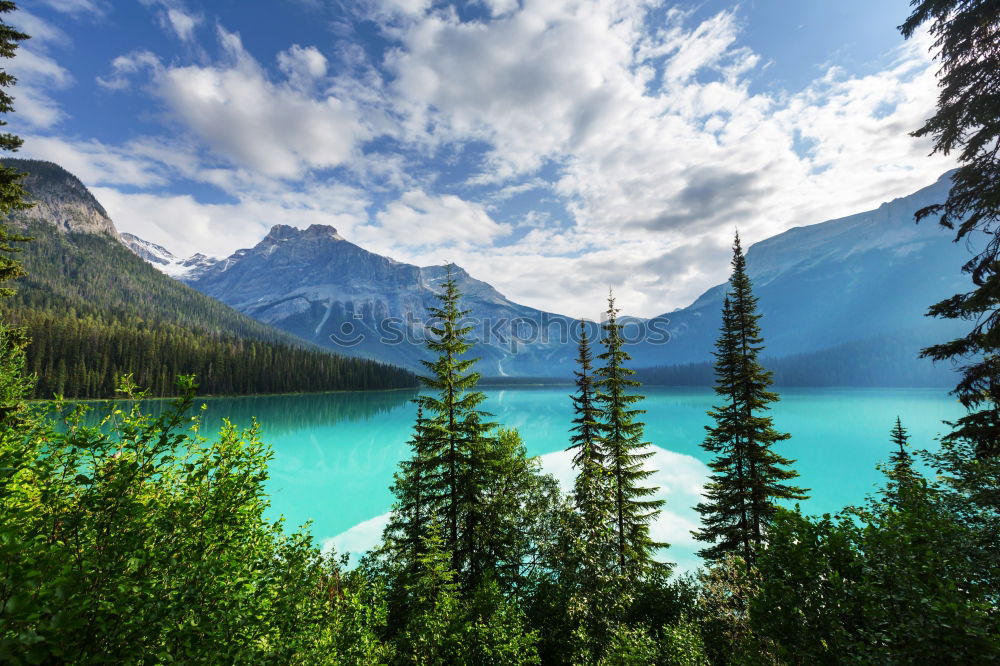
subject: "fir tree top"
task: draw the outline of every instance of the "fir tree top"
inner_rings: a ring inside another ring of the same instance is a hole
[[[0,165],[0,217],[5,217],[13,212],[31,207],[28,201],[28,194],[19,182],[23,175],[15,169]],[[27,242],[30,238],[10,233],[6,225],[0,222],[0,284],[25,275],[22,265],[9,256],[21,251],[14,243]],[[20,43],[30,37],[15,29],[0,19],[0,58],[13,58]],[[0,127],[6,126],[8,122],[3,116],[14,111],[14,97],[6,90],[17,82],[17,78],[4,69],[0,69]],[[15,152],[21,147],[23,140],[12,133],[0,133],[0,150]],[[16,9],[15,2],[4,0],[0,2],[0,14],[6,14]],[[0,287],[0,296],[13,294],[13,289]]]

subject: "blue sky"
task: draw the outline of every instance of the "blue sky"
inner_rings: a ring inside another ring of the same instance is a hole
[[[362,247],[423,265],[454,260],[516,301],[568,315],[596,317],[609,286],[627,313],[650,316],[681,307],[727,276],[727,250],[735,227],[750,243],[795,227],[864,210],[930,183],[952,164],[906,134],[931,113],[937,93],[925,34],[904,43],[894,28],[907,16],[907,0],[760,0],[663,3],[650,0],[488,0],[458,4],[413,0],[336,1],[332,0],[34,0],[9,20],[32,35],[10,68],[19,76],[13,129],[27,139],[22,155],[54,160],[80,176],[109,210],[117,226],[185,255],[199,251],[221,256],[256,243],[272,224],[329,224]]]

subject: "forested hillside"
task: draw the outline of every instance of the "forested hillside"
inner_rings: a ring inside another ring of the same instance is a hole
[[[919,357],[919,350],[934,342],[931,337],[909,330],[842,344],[823,350],[766,359],[767,367],[773,371],[775,383],[780,386],[797,387],[843,386],[848,387],[914,387],[931,388],[952,386],[957,375],[952,363],[936,362]],[[638,369],[637,373],[643,383],[664,386],[710,386],[714,379],[714,363],[704,362],[669,366],[657,366]]]
[[[411,373],[388,365],[334,355],[258,322],[161,274],[124,247],[113,235],[114,229],[104,212],[77,179],[54,164],[24,160],[7,160],[3,162],[29,173],[24,185],[42,204],[12,219],[14,229],[32,238],[19,257],[29,274],[18,282],[15,296],[0,304],[0,315],[12,324],[25,327],[32,343],[28,350],[28,370],[39,377],[34,395],[41,398],[60,392],[69,397],[91,398],[111,396],[118,376],[127,372],[155,395],[171,394],[177,374],[196,374],[203,394],[230,394],[386,388],[415,385]],[[95,224],[102,218],[107,221],[106,229]]]

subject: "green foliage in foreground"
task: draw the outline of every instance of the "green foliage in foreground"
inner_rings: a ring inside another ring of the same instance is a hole
[[[997,590],[986,571],[971,567],[973,534],[966,523],[935,497],[937,491],[921,481],[905,488],[902,503],[897,506],[874,500],[864,507],[849,509],[839,516],[810,519],[797,512],[781,511],[773,526],[771,547],[759,557],[760,594],[753,601],[754,622],[762,633],[772,638],[775,652],[784,663],[830,664],[925,663],[992,663],[1000,659],[1000,622],[996,610]]]
[[[991,663],[1000,660],[1000,618],[998,614],[1000,519],[1000,464],[948,446],[927,460],[940,474],[930,483],[909,469],[906,483],[899,483],[897,466],[886,467],[892,491],[834,517],[809,518],[796,511],[779,510],[754,567],[735,556],[717,561],[696,577],[604,578],[615,583],[603,598],[586,597],[602,590],[598,580],[580,580],[579,516],[530,467],[509,475],[489,494],[498,512],[525,520],[517,577],[485,577],[469,590],[460,586],[438,521],[429,524],[418,556],[402,578],[391,563],[352,570],[316,549],[307,533],[268,519],[264,485],[270,453],[253,424],[244,431],[229,423],[211,439],[200,432],[190,379],[182,383],[182,396],[156,417],[145,414],[133,386],[124,385],[127,401],[106,411],[96,426],[81,410],[54,403],[45,413],[25,409],[22,339],[0,334],[0,589],[0,663],[542,664],[808,664]],[[501,437],[512,460],[523,459],[523,447],[510,431]],[[545,500],[514,510],[523,500],[541,497]]]
[[[0,519],[0,662],[15,663],[378,663],[386,660],[390,649],[376,637],[386,613],[376,589],[317,550],[306,532],[286,533],[281,522],[268,521],[263,486],[271,453],[257,438],[257,425],[241,431],[228,422],[213,441],[201,436],[197,417],[186,416],[193,401],[193,384],[187,379],[172,409],[155,418],[145,415],[131,386],[124,386],[130,404],[111,408],[96,426],[85,425],[83,409],[52,405],[56,419],[38,419],[16,434],[3,436],[3,509]]]

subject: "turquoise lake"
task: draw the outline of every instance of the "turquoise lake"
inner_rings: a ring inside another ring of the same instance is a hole
[[[275,451],[269,484],[273,513],[284,515],[291,527],[312,521],[311,531],[319,543],[357,554],[377,540],[393,499],[388,489],[398,462],[408,455],[407,441],[415,414],[411,391],[389,391],[207,399],[206,434],[217,427],[224,416],[243,426],[254,417],[263,425],[263,438]],[[860,502],[883,480],[875,465],[889,456],[889,431],[898,414],[911,435],[912,448],[934,448],[944,420],[960,416],[962,407],[943,390],[907,389],[785,389],[773,412],[776,427],[793,435],[779,446],[780,453],[796,459],[800,485],[811,488],[811,498],[801,504],[810,515],[836,511],[847,504]],[[672,544],[665,557],[687,569],[697,565],[696,546],[688,532],[697,525],[697,515],[692,510],[705,477],[708,457],[700,447],[714,395],[709,389],[643,387],[647,441],[656,447],[650,466],[658,470],[650,484],[659,486],[667,504],[653,535]],[[540,456],[545,469],[566,484],[571,483],[572,471],[565,449],[571,417],[570,386],[486,389],[486,408],[502,423],[519,429],[530,454]]]

